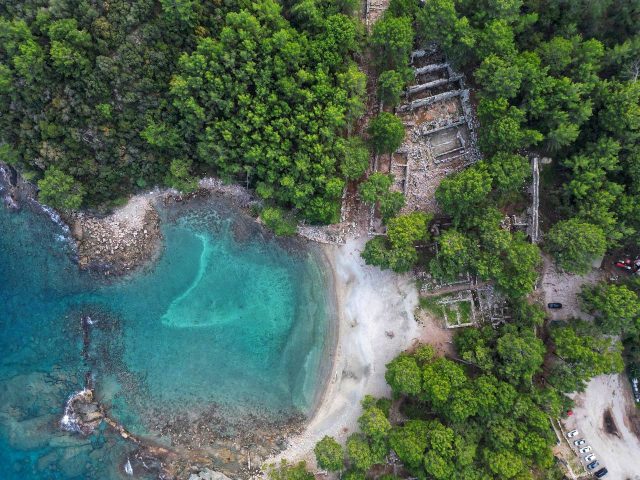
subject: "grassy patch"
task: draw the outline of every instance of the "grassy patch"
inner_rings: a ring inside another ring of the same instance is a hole
[[[459,324],[463,324],[471,322],[473,318],[472,313],[472,305],[470,300],[464,300],[448,303],[443,303],[452,300],[456,297],[449,295],[443,295],[434,297],[425,297],[420,299],[420,307],[429,312],[439,319],[446,320],[448,324],[452,325]]]
[[[471,301],[467,300],[462,302],[457,303],[458,310],[460,314],[460,323],[469,323],[472,319],[472,308]]]

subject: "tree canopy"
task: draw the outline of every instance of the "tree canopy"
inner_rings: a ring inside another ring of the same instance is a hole
[[[391,269],[399,273],[409,271],[417,261],[419,255],[416,249],[417,243],[426,241],[429,237],[427,227],[433,216],[420,212],[414,212],[409,214],[400,215],[389,220],[387,228],[387,237],[378,236],[368,242],[361,254],[367,264],[379,266],[384,269]]]
[[[575,321],[565,326],[556,325],[551,328],[551,336],[555,349],[555,353],[559,360],[554,365],[549,381],[553,385],[566,391],[583,391],[586,382],[592,377],[603,374],[618,373],[623,371],[622,346],[618,340],[612,338],[599,335],[588,322],[580,321]]]
[[[321,441],[316,444],[314,451],[318,465],[322,468],[331,471],[337,471],[343,469],[344,455],[343,448],[333,437],[325,436]]]
[[[374,150],[378,153],[392,153],[401,145],[405,134],[404,126],[401,120],[394,115],[387,112],[381,112],[377,117],[373,118],[370,122],[368,130]]]
[[[39,197],[42,202],[53,207],[64,209],[76,209],[81,206],[85,192],[83,186],[77,182],[74,178],[55,167],[51,167],[46,170],[43,178],[38,181]]]
[[[600,283],[594,286],[585,286],[581,293],[582,304],[586,311],[595,315],[603,331],[610,334],[616,334],[633,332],[638,330],[638,323],[640,320],[640,303],[638,295],[626,286],[613,284]]]
[[[365,77],[352,59],[362,45],[363,29],[349,2],[277,2],[266,0],[251,3],[174,1],[97,2],[80,8],[74,0],[62,0],[53,8],[43,9],[31,2],[0,2],[0,144],[8,159],[22,171],[42,182],[41,199],[63,209],[110,203],[136,189],[164,184],[187,192],[197,187],[194,179],[206,173],[249,183],[268,204],[292,209],[311,223],[336,221],[345,179],[359,178],[366,168],[364,145],[347,139],[355,120],[364,112]],[[51,192],[56,183],[59,194]]]
[[[551,449],[555,439],[548,422],[546,398],[539,398],[530,382],[524,386],[519,371],[513,375],[514,383],[504,381],[495,376],[496,367],[490,367],[480,374],[471,374],[464,365],[448,359],[432,357],[433,351],[424,356],[420,348],[413,354],[404,353],[388,364],[386,376],[396,396],[404,398],[399,405],[402,413],[407,419],[391,428],[381,419],[380,410],[373,417],[368,406],[360,420],[361,425],[370,424],[372,416],[378,428],[364,427],[362,433],[350,437],[354,458],[367,460],[370,466],[375,461],[371,452],[374,445],[386,444],[385,451],[393,450],[413,477],[439,479],[462,478],[526,478],[530,470],[548,471],[554,467]],[[535,371],[541,370],[542,357],[535,354],[530,361]],[[507,332],[498,337],[511,340],[507,335],[513,334],[519,338],[519,333]]]
[[[554,225],[545,238],[545,247],[554,257],[558,265],[563,269],[571,273],[582,274],[588,273],[594,260],[604,255],[607,245],[605,233],[601,228],[576,218],[561,221]]]

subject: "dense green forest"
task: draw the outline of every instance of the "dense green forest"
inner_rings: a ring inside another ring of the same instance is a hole
[[[336,220],[345,179],[363,174],[363,167],[347,157],[355,145],[346,139],[356,118],[364,112],[363,99],[366,79],[352,60],[363,40],[362,24],[352,16],[355,5],[348,0],[340,2],[211,1],[177,0],[98,1],[66,0],[52,2],[35,0],[22,2],[0,1],[0,160],[19,167],[28,177],[39,181],[42,201],[64,209],[113,202],[135,189],[164,183],[186,191],[195,188],[194,175],[211,172],[228,179],[249,182],[263,199],[295,209],[307,220],[326,223]]]

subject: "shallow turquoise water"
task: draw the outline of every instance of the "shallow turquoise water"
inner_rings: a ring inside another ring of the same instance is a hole
[[[320,256],[298,243],[275,241],[252,221],[229,206],[203,201],[162,210],[164,245],[160,258],[152,267],[121,280],[106,279],[78,271],[63,232],[44,215],[25,210],[13,214],[0,208],[0,350],[0,465],[12,468],[0,478],[63,479],[88,478],[119,478],[123,460],[131,447],[104,428],[85,438],[60,430],[59,422],[67,396],[83,388],[85,372],[91,371],[99,398],[112,416],[134,432],[168,442],[159,428],[188,413],[192,420],[214,409],[228,417],[246,418],[247,414],[271,420],[309,413],[322,380],[321,363],[327,350],[330,309]],[[88,314],[94,323],[86,361],[82,358],[83,342],[80,318]]]

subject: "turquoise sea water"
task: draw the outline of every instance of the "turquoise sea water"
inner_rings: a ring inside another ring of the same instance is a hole
[[[151,267],[124,278],[112,279],[79,271],[72,260],[73,253],[60,226],[53,224],[46,215],[25,209],[16,214],[0,208],[0,463],[2,479],[49,479],[122,478],[122,464],[133,447],[103,427],[87,437],[61,430],[59,423],[67,397],[84,386],[86,372],[91,373],[100,402],[108,408],[109,415],[135,433],[170,445],[165,429],[181,418],[191,425],[215,411],[218,418],[259,418],[271,421],[310,412],[322,381],[321,362],[328,351],[331,308],[320,255],[299,243],[277,241],[232,207],[218,202],[200,200],[161,210],[164,245],[159,259]],[[81,317],[89,315],[93,324],[84,360]]]

